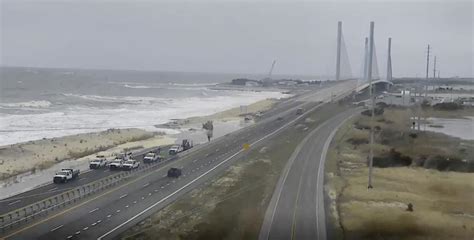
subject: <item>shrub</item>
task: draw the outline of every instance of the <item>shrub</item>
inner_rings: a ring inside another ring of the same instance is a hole
[[[376,167],[384,168],[389,167],[391,167],[408,166],[412,164],[412,158],[408,156],[403,155],[399,152],[392,148],[389,152],[383,155],[378,157],[374,157],[373,164]]]
[[[474,162],[472,161],[462,160],[458,158],[454,157],[449,157],[437,155],[429,158],[424,161],[423,167],[429,169],[436,169],[440,171],[447,171],[468,172],[474,172]]]
[[[384,109],[379,107],[376,107],[374,110],[374,115],[377,116],[382,115],[384,113]],[[372,111],[373,110],[370,109],[366,110],[360,113],[363,115],[367,116],[371,116],[372,115]]]
[[[439,110],[447,110],[449,111],[462,109],[462,105],[458,103],[454,102],[445,102],[443,103],[439,103],[434,105],[433,108]]]

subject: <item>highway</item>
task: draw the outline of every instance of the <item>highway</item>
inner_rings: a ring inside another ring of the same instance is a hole
[[[350,109],[331,118],[314,130],[299,144],[287,163],[277,184],[266,212],[259,236],[259,240],[278,239],[326,239],[326,223],[323,186],[324,186],[324,165],[327,151],[330,143],[336,131],[342,123],[360,110],[355,109]]]
[[[95,169],[88,171],[81,172],[78,178],[65,184],[58,184],[50,183],[41,186],[33,189],[29,191],[15,195],[11,197],[0,200],[0,215],[14,210],[60,193],[69,190],[87,183],[95,181],[118,172],[113,170],[112,171],[107,168],[100,169]],[[133,159],[140,161],[140,167],[143,168],[144,166],[143,159],[144,155],[137,151],[137,154],[133,154]],[[165,152],[168,151],[169,147],[163,147],[161,150]],[[163,163],[157,163],[160,164],[165,164]]]
[[[265,114],[264,118],[253,125],[222,137],[200,146],[185,155],[158,165],[151,171],[136,174],[123,184],[91,196],[67,208],[59,210],[45,217],[8,232],[3,237],[9,239],[110,239],[175,200],[180,196],[207,181],[227,168],[243,155],[242,144],[249,143],[253,146],[261,144],[301,119],[304,115],[297,116],[294,108],[304,106],[306,110],[319,106],[319,95],[323,94],[327,88],[322,90],[305,94],[308,100],[300,102],[298,98],[293,98],[280,104],[275,108]],[[171,167],[177,167],[182,168],[183,174],[179,179],[166,178],[166,172]],[[342,83],[334,87],[338,95],[344,93],[350,88],[347,83]],[[27,195],[39,190],[33,190],[23,194]],[[6,208],[7,204],[1,202],[1,208]],[[20,206],[22,202],[12,204]],[[93,178],[84,180],[84,182],[88,182]],[[9,200],[15,200],[16,195]],[[311,99],[318,99],[318,101],[311,101]]]

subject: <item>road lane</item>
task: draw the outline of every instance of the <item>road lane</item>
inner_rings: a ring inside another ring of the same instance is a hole
[[[260,123],[225,136],[206,145],[184,157],[168,163],[150,172],[135,176],[128,182],[113,189],[92,198],[84,200],[80,204],[53,215],[18,231],[7,234],[8,238],[17,239],[39,239],[65,238],[70,236],[78,237],[96,238],[106,230],[114,229],[119,224],[124,222],[142,212],[158,201],[164,200],[150,211],[144,211],[148,214],[165,206],[183,194],[208,180],[232,164],[234,160],[222,163],[237,152],[236,159],[243,144],[253,142],[258,143],[262,140],[262,136],[268,135],[297,118],[302,116],[295,116],[294,106],[301,106],[301,102],[289,104],[289,109],[284,108],[270,117],[263,119]],[[168,167],[183,167],[183,177],[176,180],[165,178]],[[130,226],[147,216],[142,215],[129,222],[126,227]],[[308,109],[317,105],[314,101],[310,103],[304,103]],[[212,168],[216,169],[198,180],[198,177]],[[50,232],[51,228],[64,224],[60,229]],[[278,116],[285,116],[284,121],[275,121]],[[93,227],[101,225],[100,230],[90,231]],[[178,189],[183,189],[177,194],[172,194]],[[79,230],[88,226],[87,230]],[[99,209],[90,213],[93,209]],[[216,153],[215,149],[221,150]]]
[[[275,239],[326,239],[326,233],[323,191],[324,175],[324,165],[327,149],[332,138],[337,128],[359,110],[355,109],[351,109],[328,120],[316,129],[311,132],[299,145],[288,162],[278,182],[266,213],[259,237],[260,240]]]

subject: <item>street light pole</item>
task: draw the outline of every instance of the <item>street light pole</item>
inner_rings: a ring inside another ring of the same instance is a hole
[[[375,104],[374,87],[372,84],[372,66],[374,46],[374,21],[370,22],[370,30],[369,47],[368,70],[367,76],[368,76],[369,83],[370,89],[371,107],[370,132],[370,141],[369,164],[368,188],[369,189],[373,188],[372,183],[373,160],[373,154],[374,132],[374,122]]]

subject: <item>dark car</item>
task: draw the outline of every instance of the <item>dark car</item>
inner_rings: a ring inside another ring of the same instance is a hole
[[[167,175],[168,177],[179,178],[177,177],[181,176],[182,173],[181,169],[177,168],[170,168],[168,171]]]

